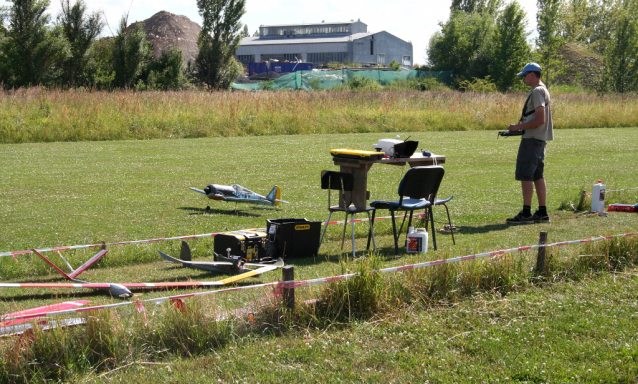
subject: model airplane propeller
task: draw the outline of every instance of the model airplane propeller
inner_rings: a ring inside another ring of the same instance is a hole
[[[256,193],[246,188],[236,184],[229,186],[224,185],[210,184],[203,190],[196,188],[190,187],[191,190],[206,195],[209,199],[223,201],[241,203],[248,203],[260,205],[278,206],[281,203],[290,203],[280,199],[281,189],[275,185],[268,195],[264,196]],[[206,210],[210,210],[210,206],[207,206]]]

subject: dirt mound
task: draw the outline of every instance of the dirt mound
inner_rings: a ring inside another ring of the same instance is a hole
[[[147,34],[147,39],[154,45],[153,54],[155,57],[159,57],[163,51],[167,51],[172,47],[176,47],[183,51],[184,57],[184,65],[191,61],[192,66],[198,53],[197,41],[201,28],[198,24],[192,21],[187,16],[177,15],[164,11],[160,11],[148,19],[141,22]],[[137,22],[132,24],[127,28],[132,29],[136,27]]]
[[[559,53],[563,58],[565,69],[564,73],[557,77],[556,81],[558,84],[575,85],[579,85],[591,89],[596,88],[601,78],[603,65],[603,59],[598,55],[581,46],[574,44],[566,44],[559,49]]]

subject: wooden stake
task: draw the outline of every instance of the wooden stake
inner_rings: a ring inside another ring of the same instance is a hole
[[[538,250],[536,269],[535,272],[537,276],[547,276],[548,271],[547,267],[546,256],[546,247],[539,247]],[[548,232],[541,230],[539,238],[539,245],[547,244],[547,238]]]
[[[294,288],[291,288],[284,286],[283,291],[283,299],[286,307],[290,309],[294,309],[295,301],[294,292]],[[294,281],[294,266],[290,265],[282,267],[282,277],[283,281]]]

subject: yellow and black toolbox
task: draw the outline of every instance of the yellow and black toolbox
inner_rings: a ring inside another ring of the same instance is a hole
[[[224,257],[228,257],[227,250],[230,247],[230,255],[244,257],[247,261],[258,262],[266,256],[265,250],[266,232],[242,230],[244,231],[235,231],[217,234],[214,239],[214,252]]]
[[[341,158],[345,158],[365,160],[378,160],[383,158],[385,154],[384,152],[374,151],[361,150],[351,149],[332,149],[330,151],[333,157]]]
[[[292,258],[301,258],[305,257],[316,256],[319,245],[321,226],[321,221],[309,221],[304,218],[291,218],[287,219],[279,219],[267,220],[267,232],[266,251],[267,257],[274,259],[281,258],[285,260]]]

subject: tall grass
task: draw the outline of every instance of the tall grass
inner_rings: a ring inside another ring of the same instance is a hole
[[[525,94],[483,94],[452,92],[385,91],[379,92],[324,91],[306,92],[213,92],[191,91],[169,92],[101,92],[48,90],[36,87],[0,92],[0,142],[7,143],[172,138],[186,138],[222,136],[313,134],[318,133],[425,131],[442,131],[504,129],[507,125],[518,121],[520,108],[525,98]],[[556,128],[605,127],[623,127],[638,126],[638,97],[624,96],[562,93],[552,94],[553,110]]]
[[[277,329],[281,332],[306,327],[324,329],[334,325],[340,326],[379,317],[406,306],[428,307],[451,304],[483,292],[497,293],[503,296],[514,290],[519,290],[542,280],[531,279],[530,266],[535,262],[532,251],[525,254],[509,255],[410,271],[400,274],[383,275],[374,272],[382,264],[377,256],[366,257],[356,261],[343,261],[340,265],[343,272],[353,271],[359,274],[351,279],[327,284],[319,290],[312,304],[299,304],[295,311],[286,316],[283,304],[263,306],[250,321],[241,316],[222,320],[217,320],[218,306],[194,298],[181,305],[165,305],[151,309],[142,314],[129,307],[120,311],[99,311],[86,318],[87,324],[82,327],[44,332],[38,330],[23,338],[0,340],[0,382],[26,382],[53,379],[64,380],[68,374],[107,371],[134,361],[160,361],[164,358],[187,357],[209,352],[263,334],[265,330]],[[622,271],[638,263],[638,241],[634,238],[619,238],[590,244],[558,252],[557,248],[548,249],[551,278],[540,284],[553,283],[570,279],[581,279],[592,274]],[[299,297],[313,296],[307,291],[297,289]]]
[[[45,332],[37,330],[25,338],[0,340],[0,382],[25,382],[55,379],[63,380],[70,374],[106,371],[136,361],[160,361],[164,358],[186,357],[202,354],[242,340],[248,340],[276,327],[280,332],[309,327],[322,329],[375,318],[407,306],[427,307],[451,304],[483,292],[491,292],[503,295],[539,282],[544,284],[585,277],[594,274],[611,272],[616,273],[630,267],[635,267],[638,261],[638,241],[634,238],[619,238],[590,244],[559,252],[557,247],[548,249],[551,277],[544,281],[531,278],[530,267],[534,262],[533,253],[500,256],[494,258],[409,271],[402,274],[382,275],[374,272],[381,264],[377,255],[341,263],[342,272],[355,271],[358,275],[350,279],[327,284],[320,290],[311,304],[299,304],[294,312],[287,316],[282,304],[263,307],[249,322],[243,316],[217,320],[218,307],[197,299],[191,299],[183,305],[165,305],[147,310],[148,319],[130,307],[119,312],[99,311],[88,317],[86,326],[70,329]],[[308,291],[297,289],[300,297],[311,295]]]

